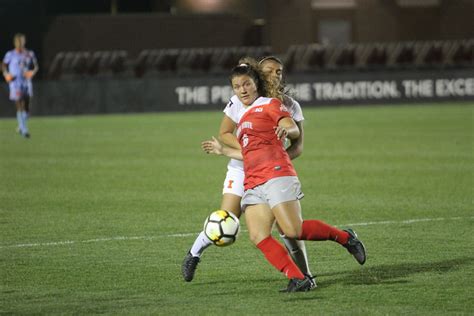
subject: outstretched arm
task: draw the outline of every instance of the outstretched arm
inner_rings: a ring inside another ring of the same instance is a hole
[[[240,149],[233,148],[226,146],[222,144],[214,137],[212,137],[212,140],[203,141],[201,144],[202,149],[207,153],[209,154],[209,153],[217,155],[224,155],[230,158],[236,159],[239,160],[243,160],[243,157]]]

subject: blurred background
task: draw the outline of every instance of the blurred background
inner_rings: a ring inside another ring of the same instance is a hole
[[[401,102],[470,100],[474,99],[474,0],[70,0],[0,0],[0,16],[2,23],[0,49],[2,56],[11,48],[14,33],[21,32],[27,36],[27,47],[35,52],[41,68],[34,81],[35,98],[32,113],[39,115],[187,110],[221,108],[231,94],[226,75],[240,57],[247,55],[257,57],[273,54],[283,59],[287,81],[303,105]],[[0,116],[14,116],[14,107],[9,103],[7,83],[2,83],[0,90]]]

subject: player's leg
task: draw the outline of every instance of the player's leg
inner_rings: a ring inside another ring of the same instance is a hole
[[[19,99],[13,102],[15,102],[17,120],[18,124],[18,129],[20,134],[25,137],[29,137],[29,133],[26,118],[26,113],[24,109],[24,101],[23,99]]]
[[[10,100],[14,103],[16,110],[16,116],[18,125],[17,130],[22,136],[23,134],[24,128],[23,123],[23,119],[22,112],[24,108],[21,98],[21,91],[16,81],[12,81],[10,82],[9,83],[9,96]]]
[[[241,214],[240,207],[241,196],[236,195],[228,193],[222,195],[222,200],[220,209],[225,210],[231,212],[239,218]],[[203,230],[198,236],[192,246],[190,252],[194,257],[201,257],[205,249],[209,247],[213,243],[206,236]]]
[[[28,117],[29,117],[30,113],[31,97],[29,96],[25,96],[24,101],[24,109]]]
[[[27,98],[25,98],[25,109],[28,120],[30,116],[31,107],[32,105],[33,91],[33,85],[31,80],[25,83],[24,91]]]
[[[290,238],[286,237],[286,236],[279,227],[277,222],[277,227],[281,238],[290,255],[301,270],[305,275],[312,276],[309,266],[306,249],[304,241]]]
[[[22,136],[24,128],[23,123],[22,112],[22,108],[21,101],[19,100],[15,100],[14,102],[16,110],[16,116],[18,125],[18,129],[17,129]]]
[[[302,240],[316,240],[320,241],[331,240],[336,242],[343,246],[352,254],[359,264],[364,264],[366,259],[365,247],[354,232],[350,229],[346,230],[341,230],[322,221],[318,220],[301,220],[301,209],[300,202],[297,200],[279,203],[272,208],[272,210],[282,230],[286,236]]]
[[[239,218],[240,218],[241,212],[240,202],[244,190],[243,186],[244,176],[243,170],[229,167],[223,185],[223,193],[220,208],[221,209],[231,212]],[[184,258],[182,265],[182,274],[185,281],[190,282],[194,277],[195,271],[203,253],[212,243],[202,230],[196,238],[191,248]]]
[[[245,211],[245,217],[250,240],[261,250],[267,260],[278,270],[284,273],[289,279],[294,278],[305,279],[303,274],[293,261],[284,247],[276,240],[272,237],[271,232],[275,218],[268,204],[256,204],[254,205],[249,205]]]
[[[305,275],[294,262],[285,248],[277,240],[272,237],[271,232],[275,218],[268,204],[255,204],[247,207],[245,211],[245,217],[250,239],[264,255],[268,262],[285,275],[289,280],[288,288],[281,290],[285,292],[307,291],[313,288],[311,278]]]
[[[281,201],[300,199],[305,195],[301,191],[301,185],[297,177],[283,177],[270,180],[265,186],[268,194],[267,198],[272,201],[272,205]],[[277,223],[277,227],[281,237],[288,251],[295,262],[304,274],[312,277],[312,274],[309,268],[306,250],[304,242],[296,239],[286,237]],[[299,215],[302,221],[301,213]]]
[[[241,212],[240,202],[244,191],[244,178],[245,176],[243,170],[235,168],[229,167],[223,184],[223,193],[221,202],[220,209],[225,210],[231,212],[239,218],[240,218]],[[200,257],[205,249],[209,247],[212,243],[205,235],[203,231],[198,235],[190,251],[191,254],[195,257]]]
[[[196,269],[201,257],[203,253],[208,247],[212,245],[212,241],[205,235],[204,231],[201,231],[195,240],[191,248],[184,258],[182,265],[182,274],[185,281],[189,282],[193,280]],[[226,210],[233,213],[238,217],[240,217],[240,206],[241,196],[235,195],[236,194],[225,193],[222,198],[221,209]]]
[[[284,273],[287,278],[290,279],[288,287],[282,290],[286,292],[307,291],[313,287],[311,278],[304,275],[292,259],[285,247],[272,237],[271,231],[275,222],[275,218],[271,209],[267,201],[267,194],[265,184],[246,191],[242,199],[242,209],[245,210],[245,216],[250,239],[264,255],[267,260],[271,264],[278,270]]]
[[[23,136],[28,138],[29,137],[30,137],[28,125],[28,114],[27,110],[26,110],[29,104],[30,99],[29,96],[25,95],[24,95],[21,100],[22,104],[22,108],[21,115],[23,122],[23,128],[24,128],[23,132]]]

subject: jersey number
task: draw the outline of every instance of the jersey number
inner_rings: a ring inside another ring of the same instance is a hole
[[[226,188],[231,189],[232,189],[233,184],[234,180],[229,180],[228,183],[228,187]]]

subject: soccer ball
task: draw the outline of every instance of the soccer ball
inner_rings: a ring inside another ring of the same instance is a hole
[[[206,236],[216,245],[221,247],[230,245],[235,242],[238,235],[240,229],[239,220],[235,215],[230,212],[223,210],[217,210],[210,214],[208,218],[204,221],[204,231]]]

